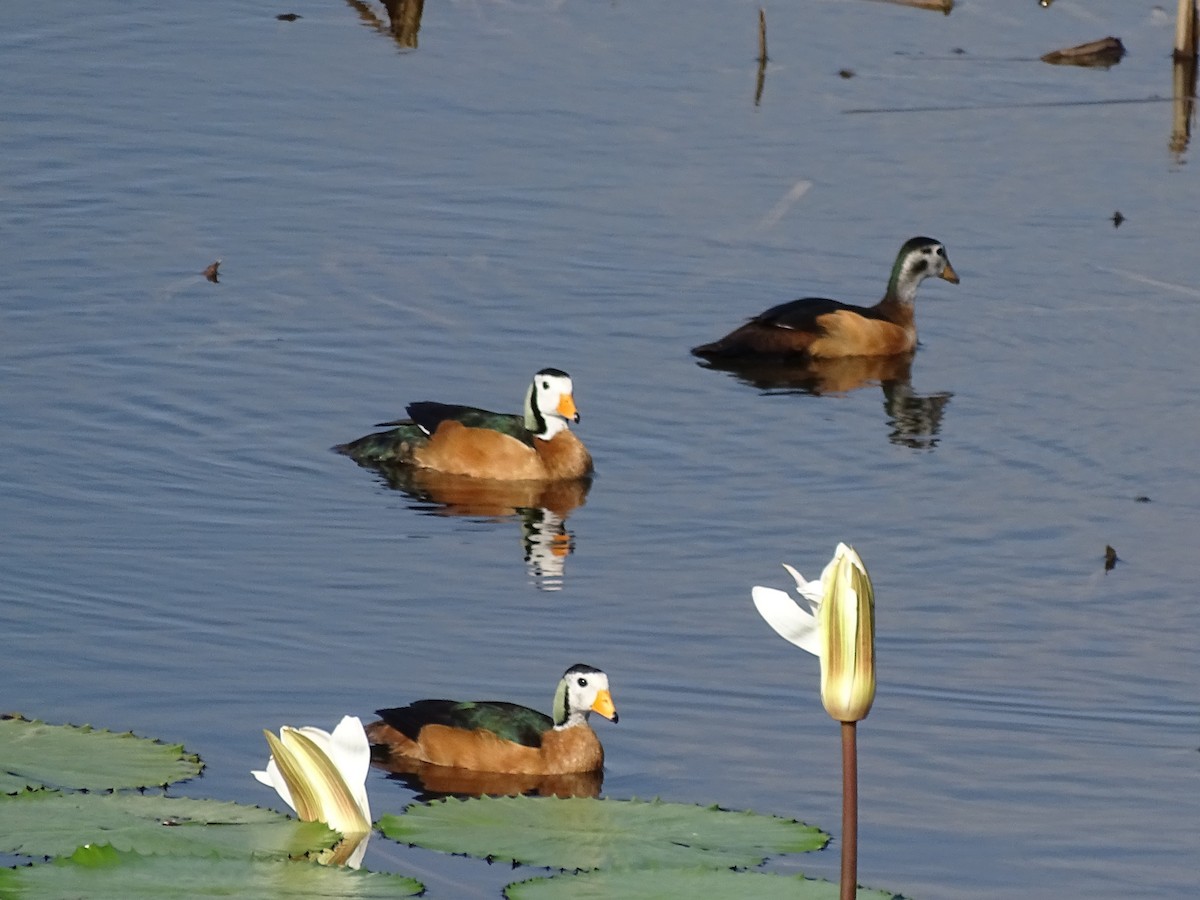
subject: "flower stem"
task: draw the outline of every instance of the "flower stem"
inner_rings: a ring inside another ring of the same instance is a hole
[[[841,722],[843,786],[843,805],[841,863],[840,900],[855,900],[857,884],[858,790],[857,764],[856,721]]]

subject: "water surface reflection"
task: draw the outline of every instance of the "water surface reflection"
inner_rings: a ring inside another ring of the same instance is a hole
[[[382,0],[388,14],[389,22],[385,25],[369,4],[355,0],[347,0],[348,4],[356,11],[363,22],[382,33],[389,33],[401,49],[412,50],[418,48],[418,36],[423,12],[424,0]]]
[[[953,394],[949,392],[919,394],[913,390],[911,379],[913,353],[881,357],[851,357],[795,361],[777,358],[739,358],[707,360],[700,363],[701,367],[729,373],[742,383],[766,393],[798,393],[816,396],[840,394],[876,385],[882,389],[890,442],[916,449],[931,449],[936,446],[945,408]]]
[[[520,524],[523,558],[528,574],[540,590],[558,590],[562,588],[566,559],[575,549],[575,536],[567,529],[566,520],[573,511],[584,504],[592,485],[591,478],[559,481],[501,481],[450,474],[412,466],[360,463],[362,467],[375,471],[387,486],[402,493],[410,500],[409,507],[423,514],[505,520],[515,518]]]
[[[400,782],[401,786],[413,791],[417,802],[424,802],[448,796],[472,797],[487,796],[510,796],[599,797],[603,782],[603,770],[598,771],[552,775],[518,774],[485,772],[431,765],[411,760],[391,759],[386,761],[373,760],[373,766],[390,773],[387,780]]]

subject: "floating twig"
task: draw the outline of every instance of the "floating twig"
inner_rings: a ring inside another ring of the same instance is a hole
[[[1120,38],[1110,36],[1099,40],[1060,50],[1053,51],[1042,56],[1041,60],[1050,64],[1108,68],[1118,63],[1126,52]]]
[[[940,12],[948,16],[951,12],[954,6],[954,0],[878,0],[878,2],[884,2],[921,9]]]
[[[755,98],[754,102],[756,107],[760,105],[762,95],[765,83],[765,72],[768,59],[766,39],[765,9],[759,8],[759,51]]]

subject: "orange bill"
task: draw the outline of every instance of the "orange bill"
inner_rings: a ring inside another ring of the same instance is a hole
[[[614,722],[618,722],[618,715],[610,693],[607,689],[599,691],[591,709]]]
[[[574,422],[578,423],[580,418],[575,404],[571,394],[562,394],[557,405],[557,410],[560,415]]]

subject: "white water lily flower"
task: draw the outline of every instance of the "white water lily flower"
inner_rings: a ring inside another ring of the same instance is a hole
[[[371,815],[365,785],[370,762],[370,747],[361,722],[357,717],[345,716],[332,733],[310,726],[298,728],[283,726],[278,737],[268,731],[263,731],[273,752],[265,770],[251,772],[257,780],[273,788],[302,821],[321,821],[347,838],[361,838],[371,831]],[[360,859],[366,845],[364,841],[355,855]],[[357,867],[353,859],[348,864]]]
[[[874,598],[872,585],[865,567],[855,549],[839,542],[835,555],[817,581],[808,582],[794,567],[784,566],[795,579],[804,605],[798,604],[784,591],[758,586],[752,589],[753,600],[761,616],[786,640],[819,657],[821,664],[821,697],[827,711],[836,721],[851,722],[865,718],[873,702],[875,690],[874,643]]]

